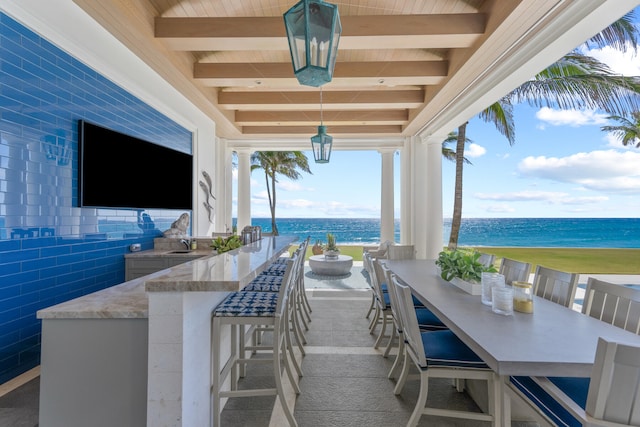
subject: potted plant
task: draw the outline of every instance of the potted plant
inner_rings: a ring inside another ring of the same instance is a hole
[[[239,236],[234,234],[230,236],[225,238],[220,236],[212,240],[210,247],[214,250],[219,254],[238,248],[243,245]]]
[[[486,266],[479,262],[481,254],[474,250],[459,249],[451,251],[446,250],[439,253],[439,256],[435,263],[440,269],[440,274],[443,279],[448,281],[461,288],[467,292],[475,295],[481,293],[481,278],[483,272],[497,272],[494,266]]]
[[[339,255],[339,250],[336,244],[336,240],[334,235],[331,233],[327,233],[327,243],[325,247],[324,248],[324,252],[325,258],[330,259],[337,259]]]

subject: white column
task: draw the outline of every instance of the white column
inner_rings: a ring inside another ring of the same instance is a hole
[[[400,238],[400,244],[414,244],[413,235],[413,228],[412,213],[413,199],[412,194],[413,182],[412,178],[413,170],[411,162],[413,149],[411,138],[406,138],[402,149],[400,153]]]
[[[379,149],[382,157],[381,178],[381,242],[388,240],[395,241],[394,230],[394,157],[395,149]]]
[[[252,150],[248,149],[238,149],[236,150],[238,157],[238,184],[237,199],[238,203],[237,214],[237,228],[239,234],[245,226],[251,225],[251,201],[250,182],[251,178],[250,157]]]
[[[411,163],[413,174],[412,172],[413,206],[412,212],[413,232],[413,241],[416,251],[416,258],[421,259],[427,259],[427,205],[428,195],[427,188],[425,184],[426,180],[427,172],[425,165],[427,164],[427,150],[426,146],[419,137],[414,137],[412,157]]]
[[[443,248],[443,221],[442,198],[442,142],[447,136],[431,136],[425,140],[426,146],[426,194],[427,198],[426,211],[426,259],[436,259]]]

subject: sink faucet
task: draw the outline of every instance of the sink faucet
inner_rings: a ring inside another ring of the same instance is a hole
[[[181,239],[180,243],[181,242],[184,245],[187,250],[190,250],[191,244],[190,246],[190,241],[186,239]]]

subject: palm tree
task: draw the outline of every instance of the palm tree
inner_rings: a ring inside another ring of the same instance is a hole
[[[276,183],[278,182],[277,175],[282,175],[292,180],[298,180],[301,176],[299,169],[312,175],[309,166],[308,159],[304,153],[300,151],[262,151],[251,154],[251,171],[258,169],[263,169],[265,174],[265,178],[270,207],[272,231],[275,236],[279,235],[276,223]]]
[[[617,121],[620,124],[616,126],[602,126],[601,130],[612,133],[621,141],[624,146],[635,144],[635,148],[640,148],[640,111],[630,112],[630,114],[633,120],[623,116],[616,116],[618,115],[609,116],[608,119]]]
[[[464,156],[465,144],[470,141],[466,136],[466,129],[469,122],[466,122],[457,128],[455,158],[456,166],[454,204],[450,236],[448,246],[448,250],[455,250],[457,246],[461,223],[462,209],[463,179],[463,166],[465,162],[470,163]],[[494,123],[498,131],[505,136],[511,146],[515,141],[515,129],[512,106],[508,98],[504,98],[493,104],[479,114],[479,117],[486,122]],[[451,133],[445,142],[453,137]]]
[[[593,58],[583,54],[577,48],[523,84],[499,101],[479,114],[484,121],[496,124],[498,131],[507,137],[511,146],[514,142],[512,104],[524,102],[536,107],[558,107],[562,109],[600,109],[614,115],[624,116],[630,111],[640,111],[640,78],[616,75],[604,64]],[[584,43],[585,47],[595,46],[599,47],[610,46],[623,51],[631,47],[635,49],[638,43],[638,30],[634,25],[634,15],[632,11]],[[457,246],[462,210],[462,161],[456,161],[456,182],[451,233],[448,248],[454,250]],[[467,122],[458,128],[458,137],[462,140],[457,144],[456,155],[463,156]],[[503,113],[489,112],[494,108],[501,106],[505,110]]]

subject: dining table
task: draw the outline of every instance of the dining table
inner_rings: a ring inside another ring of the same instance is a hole
[[[507,388],[510,376],[544,376],[589,377],[593,366],[598,338],[602,337],[608,340],[640,346],[640,336],[545,299],[534,296],[534,313],[514,312],[508,315],[494,313],[491,307],[482,303],[480,295],[471,295],[440,277],[435,260],[414,259],[410,260],[381,260],[398,278],[412,289],[412,293],[487,364],[499,377],[500,396],[499,413],[495,415],[494,426],[511,426],[511,408],[510,395]]]

